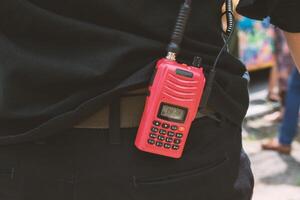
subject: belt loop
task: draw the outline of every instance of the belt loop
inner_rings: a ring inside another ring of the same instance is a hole
[[[121,144],[121,139],[120,120],[120,114],[121,116],[120,107],[120,98],[119,96],[115,98],[114,98],[110,104],[109,107],[109,142],[114,145]]]

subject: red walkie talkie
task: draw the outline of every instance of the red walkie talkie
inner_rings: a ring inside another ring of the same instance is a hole
[[[184,64],[180,64],[176,62],[176,55],[179,51],[188,17],[190,12],[190,8],[192,0],[185,0],[180,12],[171,41],[168,47],[168,57],[160,60],[157,64],[155,73],[149,89],[150,94],[147,98],[145,108],[135,142],[136,147],[143,151],[175,158],[181,158],[192,121],[194,120],[199,108],[200,112],[204,110],[211,92],[216,73],[216,67],[222,54],[226,50],[234,29],[234,20],[232,0],[225,0],[226,10],[222,15],[226,14],[227,20],[227,28],[224,34],[226,41],[217,56],[212,67],[211,67],[206,81],[201,67],[200,69],[201,61],[200,57],[195,57],[193,66],[188,66]],[[203,91],[205,85],[205,91]]]
[[[205,84],[205,80],[202,68],[198,68],[184,65],[168,59],[161,59],[156,66],[156,74],[154,78],[153,83],[149,88],[150,94],[147,98],[145,108],[138,131],[135,144],[140,150],[169,157],[180,158],[182,154],[187,138],[192,121],[195,119],[198,109]]]
[[[196,57],[193,64],[195,66],[190,66],[176,62],[176,55],[179,51],[179,46],[182,40],[184,31],[190,11],[190,1],[186,1],[181,9],[171,43],[168,48],[168,56],[158,61],[156,68],[156,72],[149,88],[149,96],[147,97],[144,111],[138,131],[135,143],[136,147],[143,151],[175,158],[181,158],[192,122],[195,118],[198,110],[205,84],[205,77],[203,73],[203,69],[200,67],[201,63],[200,59]]]

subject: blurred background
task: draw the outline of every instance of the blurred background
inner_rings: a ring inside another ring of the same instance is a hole
[[[300,100],[300,90],[299,75],[295,70],[295,65],[290,56],[288,47],[281,31],[270,24],[270,20],[266,18],[263,22],[253,20],[243,17],[237,15],[237,27],[236,32],[231,42],[230,51],[246,65],[250,73],[251,82],[249,86],[250,98],[250,107],[243,125],[243,139],[244,147],[250,157],[256,182],[253,200],[300,200],[300,134],[296,134],[300,129],[292,128],[300,125],[298,118],[299,114],[299,105],[294,100]],[[284,135],[285,129],[288,129],[289,133],[284,137],[292,141],[292,150],[290,155],[262,149],[262,143],[269,142],[272,138],[276,139],[279,134]],[[288,100],[287,94],[290,95]]]

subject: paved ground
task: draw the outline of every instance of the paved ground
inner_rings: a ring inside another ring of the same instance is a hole
[[[264,101],[266,94],[266,84],[256,84],[255,86],[250,88],[251,98],[250,108],[244,124],[244,146],[249,155],[252,162],[252,167],[255,177],[256,182],[253,200],[300,200],[300,138],[298,138],[293,145],[294,149],[291,156],[284,156],[277,153],[266,151],[262,151],[260,145],[263,140],[267,138],[270,138],[276,135],[279,123],[271,121],[265,117],[266,114],[271,113],[278,108],[278,104],[275,104]]]
[[[264,133],[265,127],[260,135],[256,138],[252,135],[245,136],[244,143],[245,148],[249,155],[252,163],[252,167],[255,177],[256,182],[254,196],[253,200],[300,200],[300,144],[297,140],[293,145],[294,149],[292,155],[293,156],[287,156],[281,155],[277,153],[266,151],[262,151],[260,147],[261,142],[264,137],[261,135],[266,135],[266,137],[270,137],[270,133]]]

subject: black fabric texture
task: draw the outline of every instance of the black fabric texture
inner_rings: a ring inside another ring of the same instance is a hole
[[[110,104],[109,107],[109,134],[110,140],[109,138],[110,144],[120,144],[121,142],[121,134],[120,130],[121,126],[121,111],[120,98],[116,97],[117,98],[112,99]]]
[[[300,22],[299,24],[300,15],[299,11],[300,9],[300,0],[241,0],[236,10],[241,14],[252,18],[261,20],[267,17],[271,17],[271,22],[275,25],[284,30],[290,32],[300,32]]]
[[[253,199],[252,198],[253,193],[248,191],[253,191],[254,181],[253,173],[252,173],[250,160],[244,150],[241,151],[240,159],[238,177],[234,185],[235,191],[235,192],[232,197],[232,199],[245,200]]]
[[[121,129],[122,139],[122,145],[109,145],[109,131],[94,129],[72,129],[65,131],[59,135],[55,135],[42,140],[0,147],[0,170],[6,169],[7,174],[0,174],[0,200],[7,200],[93,200],[114,200],[118,199],[127,200],[163,200],[167,199],[180,200],[251,200],[253,185],[253,179],[248,158],[241,150],[241,128],[227,121],[222,124],[208,117],[204,117],[193,122],[186,148],[182,159],[172,159],[142,152],[134,147],[134,139],[137,128]],[[12,167],[15,175],[11,176]]]
[[[166,55],[165,49],[171,35],[182,0],[148,0],[144,1],[136,0],[119,1],[115,0],[75,0],[71,1],[49,0],[0,0],[0,144],[9,144],[28,141],[58,133],[71,127],[108,103],[110,99],[132,89],[147,86],[155,65],[156,60]],[[182,51],[178,60],[190,64],[194,55],[203,57],[204,65],[211,65],[223,44],[221,29],[220,13],[222,1],[193,1],[193,9],[184,40]],[[220,114],[234,123],[240,125],[248,107],[247,81],[241,78],[246,70],[242,63],[228,54],[224,54],[217,66],[217,78],[209,102],[209,106]]]

